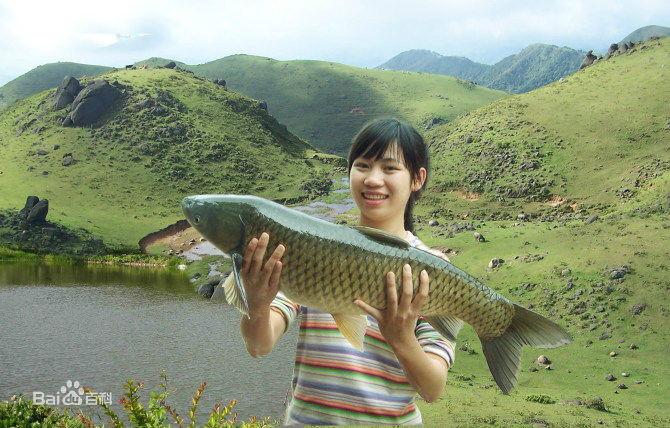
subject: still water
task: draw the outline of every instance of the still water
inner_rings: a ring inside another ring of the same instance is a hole
[[[167,402],[186,418],[191,395],[202,381],[208,384],[199,405],[201,424],[216,402],[238,401],[236,411],[243,420],[253,415],[282,419],[286,394],[290,384],[297,331],[291,328],[270,355],[256,360],[247,354],[239,332],[240,313],[223,303],[210,301],[197,295],[186,278],[178,273],[154,269],[99,266],[0,263],[0,401],[21,393],[30,399],[35,391],[55,396],[68,380],[112,395],[113,408],[121,415],[119,402],[125,381],[130,378],[144,382],[143,401],[148,399],[148,390],[158,386],[162,369],[167,373],[169,388],[176,390]],[[89,413],[93,406],[69,406]]]

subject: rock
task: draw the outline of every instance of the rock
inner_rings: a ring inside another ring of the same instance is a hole
[[[25,220],[27,224],[40,224],[46,222],[46,217],[48,213],[48,200],[42,199],[35,204],[30,210],[26,216],[26,220]]]
[[[428,223],[429,226],[434,227],[439,225],[439,222],[437,220],[433,219],[431,219]]]
[[[528,215],[524,213],[521,213],[517,215],[517,220],[522,221],[526,221],[528,219]]]
[[[219,284],[221,279],[217,277],[200,285],[197,292],[204,297],[210,299],[214,293],[215,289]]]
[[[594,222],[599,218],[598,215],[590,215],[585,221],[586,224],[590,224]]]
[[[613,55],[618,52],[618,44],[614,43],[612,44],[611,44],[609,49],[608,50],[607,55],[608,57]]]
[[[617,387],[619,389],[628,389],[628,388],[625,384],[621,383],[622,384],[618,384]]]
[[[546,365],[551,364],[551,362],[548,357],[547,357],[544,355],[540,355],[536,360],[537,363],[539,364]]]
[[[609,354],[610,357],[615,357],[619,354],[615,351],[611,351]]]
[[[174,61],[170,61],[163,67],[169,69],[174,69],[176,67],[176,63]]]
[[[151,98],[147,98],[139,101],[133,104],[132,107],[133,110],[137,111],[148,108],[153,107],[155,103],[154,100],[150,99]]]
[[[43,156],[48,154],[48,152],[47,151],[43,149],[38,149],[40,150],[37,150],[36,154],[40,156]]]
[[[66,76],[56,90],[54,97],[54,109],[57,110],[61,109],[71,103],[72,103],[82,88],[81,83],[75,78],[70,76]]]
[[[466,138],[465,143],[467,144],[471,144],[473,141],[473,137],[470,135],[469,134]]]
[[[222,79],[215,79],[214,82],[216,84],[223,87],[226,87],[226,80]]]
[[[592,50],[588,51],[582,62],[580,66],[580,70],[591,65],[598,58],[594,55]]]
[[[632,344],[628,347],[630,348],[628,349],[635,350],[639,349],[638,345],[637,345],[633,343],[634,344]]]
[[[479,242],[484,242],[486,241],[484,236],[480,233],[478,232],[474,232],[473,235],[476,241]]]
[[[36,196],[28,196],[24,206],[19,212],[18,214],[20,218],[25,219],[32,208],[39,202],[39,198]]]
[[[644,303],[640,303],[636,304],[631,307],[631,313],[634,315],[638,315],[643,312],[646,308],[647,305]]]
[[[54,143],[53,148],[54,151],[59,149],[60,147],[60,145],[59,144],[55,144]]]
[[[64,118],[63,119],[61,123],[63,127],[68,127],[73,125],[73,123],[69,115]]]
[[[553,368],[551,365],[547,365],[545,368],[545,370],[549,371],[554,369]]]
[[[562,277],[566,277],[570,275],[571,274],[571,270],[568,268],[564,268],[566,269],[561,270],[561,275]]]
[[[62,161],[62,166],[69,166],[73,164],[74,163],[74,159],[71,153],[67,153],[63,156]]]
[[[268,109],[267,102],[265,101],[261,101],[259,105],[259,108],[264,110],[267,111]]]
[[[635,380],[634,384],[635,383],[636,384],[641,384],[645,382],[642,380]]]
[[[504,263],[504,260],[500,258],[494,258],[489,262],[488,266],[490,269],[494,269],[498,267],[503,263]]]
[[[74,126],[83,126],[91,124],[97,121],[113,104],[117,99],[121,97],[121,92],[115,87],[111,85],[104,79],[98,79],[79,92],[72,104],[72,109],[68,116],[71,120]]]
[[[157,116],[162,116],[166,114],[168,110],[161,106],[156,106],[152,108],[150,112],[154,115]]]
[[[623,377],[629,377],[629,373],[627,372],[622,372],[621,375]]]
[[[605,380],[610,381],[615,381],[617,379],[614,375],[610,373],[605,376]]]
[[[612,279],[616,279],[623,278],[625,275],[625,271],[619,269],[615,269],[610,272],[610,278]]]
[[[599,336],[599,340],[605,340],[611,337],[611,332],[607,330],[606,330]]]

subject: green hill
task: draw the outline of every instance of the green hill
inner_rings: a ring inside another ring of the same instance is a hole
[[[36,93],[59,85],[65,76],[71,76],[77,78],[84,76],[94,76],[103,73],[112,69],[112,67],[64,62],[60,62],[41,65],[35,68],[0,87],[0,111],[18,99],[22,99]]]
[[[254,98],[267,101],[269,111],[297,135],[324,151],[345,155],[355,132],[368,120],[383,115],[393,115],[407,120],[422,127],[435,118],[448,121],[469,110],[484,105],[505,95],[500,92],[476,86],[452,77],[402,72],[389,72],[359,68],[336,63],[317,61],[279,61],[269,58],[245,55],[234,55],[200,65],[179,65],[184,68],[209,79],[225,79],[229,88]],[[152,59],[146,61],[151,65],[163,65],[170,60]]]
[[[478,84],[491,88],[516,93],[526,92],[554,81],[577,70],[582,62],[585,53],[571,48],[542,44],[534,44],[525,48],[517,54],[511,55],[492,65],[480,64],[463,57],[444,56],[427,50],[414,50],[403,52],[377,68],[396,70],[407,70],[449,75],[473,81]]]
[[[453,262],[510,298],[545,315],[567,328],[575,341],[559,349],[523,349],[518,388],[509,396],[502,396],[493,383],[474,332],[467,326],[459,337],[459,349],[444,398],[437,403],[421,407],[428,426],[669,426],[670,414],[664,398],[669,394],[670,364],[663,358],[670,344],[668,245],[670,236],[670,41],[667,37],[603,61],[539,89],[500,100],[428,132],[434,172],[424,198],[417,206],[419,236],[428,244],[451,250]],[[487,268],[488,261],[496,257],[505,261],[496,269]],[[535,361],[541,354],[549,357],[551,370]],[[474,239],[473,230],[485,236],[485,243]]]
[[[113,70],[101,76],[123,91],[122,99],[91,127],[64,127],[59,124],[67,109],[53,111],[53,90],[47,90],[16,103],[4,111],[0,119],[0,141],[4,142],[0,156],[0,209],[21,208],[29,194],[50,200],[49,219],[74,228],[83,228],[101,237],[109,246],[137,248],[139,238],[183,218],[180,208],[181,197],[201,193],[253,193],[275,199],[290,199],[302,196],[301,185],[334,169],[326,155],[320,155],[308,144],[289,132],[253,100],[186,72],[164,69]],[[71,153],[74,161],[70,166],[63,166],[66,153]]]
[[[642,27],[634,31],[627,36],[618,43],[634,42],[635,43],[648,40],[651,37],[663,37],[670,36],[670,28],[662,26],[654,25]]]

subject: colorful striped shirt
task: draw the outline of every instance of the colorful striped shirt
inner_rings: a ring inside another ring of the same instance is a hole
[[[280,292],[271,304],[271,308],[282,313],[289,326],[299,318],[299,332],[292,383],[292,395],[286,410],[284,425],[292,425],[413,424],[422,424],[421,414],[414,401],[416,392],[408,380],[392,349],[381,334],[376,320],[370,315],[364,341],[364,353],[352,347],[339,331],[332,316],[328,313],[293,303]],[[427,322],[421,318],[417,322],[415,334],[423,351],[441,356],[450,368],[455,356],[455,344],[445,339]],[[410,245],[433,252],[415,236],[408,231],[408,240]]]

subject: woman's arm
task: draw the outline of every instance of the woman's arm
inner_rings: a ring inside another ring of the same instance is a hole
[[[287,323],[283,315],[271,309],[270,305],[278,292],[282,265],[280,260],[286,248],[280,243],[264,265],[263,261],[270,235],[262,233],[259,239],[254,238],[249,242],[244,255],[241,271],[249,308],[249,317],[243,316],[241,322],[241,332],[248,352],[253,358],[269,354],[286,329]]]
[[[407,264],[403,266],[402,281],[402,293],[399,300],[397,293],[394,273],[389,271],[386,277],[387,304],[385,309],[377,309],[360,300],[356,300],[354,303],[377,320],[381,333],[394,351],[399,362],[404,370],[408,380],[425,401],[432,402],[438,399],[443,393],[447,377],[448,365],[441,357],[424,351],[421,347],[415,335],[416,324],[422,307],[428,299],[429,283],[428,273],[424,269],[419,276],[419,286],[417,294],[413,296],[413,289],[411,267]]]

